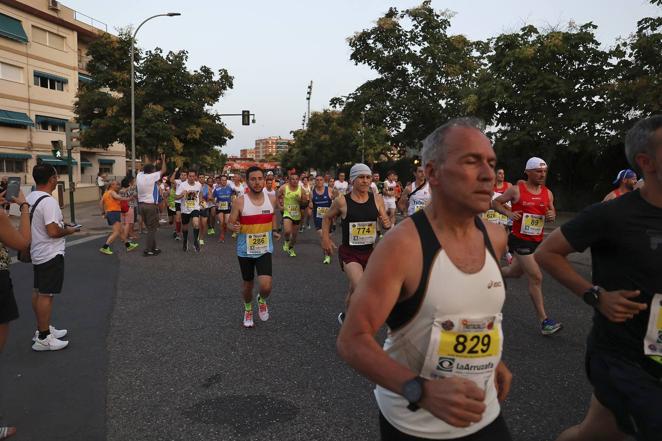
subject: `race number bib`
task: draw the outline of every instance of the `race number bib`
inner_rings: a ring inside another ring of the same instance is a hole
[[[227,201],[219,201],[217,205],[218,209],[221,210],[228,210],[229,208],[229,202]]]
[[[185,207],[190,210],[196,209],[195,208],[195,200],[186,200],[185,203]]]
[[[375,243],[376,237],[376,221],[370,222],[351,222],[349,225],[350,234],[349,241],[350,246],[370,245]]]
[[[662,356],[662,294],[655,294],[653,297],[650,308],[647,332],[644,338],[644,354],[651,356]]]
[[[461,377],[472,380],[481,388],[485,390],[489,387],[496,367],[500,362],[503,344],[503,335],[501,327],[502,314],[492,316],[476,318],[464,318],[456,316],[446,316],[436,320],[433,324],[431,337],[421,375],[426,378],[430,379],[450,377]]]
[[[500,214],[498,213],[494,210],[490,209],[485,214],[484,218],[489,222],[498,224],[499,222],[500,224]]]
[[[269,250],[269,234],[265,232],[266,233],[246,234],[247,252],[248,255],[261,255],[267,253]]]
[[[524,213],[522,219],[520,233],[526,235],[538,236],[538,235],[542,234],[544,226],[545,221],[543,215],[532,214],[528,213]]]
[[[200,203],[201,208],[205,209],[206,207],[207,209],[207,202],[203,200]]]
[[[412,203],[414,203],[414,213],[419,211],[424,208],[425,208],[426,204],[426,202],[420,200],[416,200]]]
[[[319,218],[324,218],[329,209],[329,207],[317,207],[316,213],[316,217]]]
[[[291,204],[290,205],[286,205],[285,210],[287,215],[295,217],[298,217],[300,214],[300,209],[299,205]]]

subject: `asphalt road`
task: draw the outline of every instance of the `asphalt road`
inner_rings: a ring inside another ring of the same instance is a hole
[[[298,258],[289,258],[279,249],[274,256],[274,288],[270,303],[271,319],[247,331],[241,325],[243,307],[239,292],[240,274],[232,240],[221,245],[210,239],[199,254],[181,252],[181,243],[169,238],[170,230],[161,230],[157,241],[164,254],[145,259],[140,252],[126,253],[118,247],[111,258],[98,252],[102,239],[67,248],[65,292],[57,298],[53,324],[70,329],[70,348],[56,353],[33,353],[29,345],[35,322],[29,305],[31,267],[19,263],[11,267],[22,317],[12,324],[10,340],[0,362],[0,410],[3,420],[19,427],[15,440],[374,440],[378,439],[377,411],[372,392],[373,386],[346,366],[335,353],[335,339],[339,328],[335,317],[342,307],[347,284],[335,257],[331,266],[323,265],[315,231],[304,231],[297,249]],[[504,359],[514,374],[513,389],[502,410],[516,440],[533,441],[553,440],[563,428],[581,421],[590,397],[590,388],[583,371],[583,349],[590,322],[590,309],[547,277],[544,286],[548,314],[566,324],[562,332],[552,337],[541,336],[524,280],[509,280],[504,315],[505,349]],[[585,275],[589,272],[587,255],[572,257]]]

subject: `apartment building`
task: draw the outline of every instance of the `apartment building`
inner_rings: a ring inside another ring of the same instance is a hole
[[[104,24],[71,9],[54,0],[1,0],[0,5],[0,175],[20,176],[25,184],[32,184],[31,169],[39,159],[55,166],[62,181],[67,181],[68,171],[66,161],[52,157],[52,140],[65,141],[65,122],[74,120],[73,106],[79,84],[91,80],[86,68],[87,48],[92,41],[107,30]],[[96,198],[96,176],[100,171],[112,176],[124,176],[126,172],[125,145],[116,144],[107,149],[83,146],[72,151],[74,181],[76,185],[76,201]]]
[[[262,139],[257,139],[255,142],[254,156],[256,160],[265,160],[288,150],[291,139],[286,139],[274,136]]]
[[[255,149],[240,149],[240,157],[242,158],[246,158],[255,159]]]

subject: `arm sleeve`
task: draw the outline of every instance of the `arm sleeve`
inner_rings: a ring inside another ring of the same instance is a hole
[[[598,203],[584,209],[574,218],[561,226],[561,230],[566,239],[576,252],[582,252],[604,237],[609,226],[609,206],[603,203]]]

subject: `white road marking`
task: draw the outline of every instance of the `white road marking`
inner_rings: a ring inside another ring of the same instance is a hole
[[[65,246],[66,248],[84,243],[99,239],[99,238],[107,236],[107,234],[98,234],[100,235],[95,235],[82,238],[70,241],[67,241]],[[20,261],[15,257],[12,257],[11,262],[11,264],[14,264]]]

